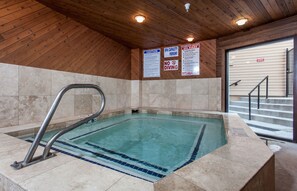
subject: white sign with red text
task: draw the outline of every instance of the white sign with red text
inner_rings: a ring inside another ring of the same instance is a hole
[[[178,70],[178,60],[165,60],[164,63],[163,67],[164,71],[171,71]]]
[[[181,46],[182,52],[182,76],[186,76],[199,75],[200,73],[200,43],[196,43],[194,44],[189,44]]]

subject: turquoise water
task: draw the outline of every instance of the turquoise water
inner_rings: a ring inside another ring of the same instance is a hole
[[[54,146],[57,149],[95,163],[100,164],[125,173],[151,181],[155,181],[169,174],[187,164],[197,159],[223,145],[226,143],[225,135],[222,120],[218,119],[211,119],[166,115],[130,114],[101,120],[83,125],[72,131],[67,133],[58,139]],[[47,132],[43,140],[45,142],[56,132]]]

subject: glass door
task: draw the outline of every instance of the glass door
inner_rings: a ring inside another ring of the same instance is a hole
[[[258,44],[251,46],[230,50],[226,54],[227,64],[227,76],[226,80],[229,84],[226,84],[228,90],[227,95],[227,99],[229,103],[228,112],[237,113],[249,126],[253,131],[259,135],[273,138],[291,141],[293,140],[293,80],[294,75],[293,71],[294,61],[294,42],[293,38]]]

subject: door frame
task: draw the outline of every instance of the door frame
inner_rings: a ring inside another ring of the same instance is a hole
[[[295,35],[294,38],[294,64],[293,85],[293,142],[297,143],[297,97],[295,100],[295,98],[297,95],[297,35]]]
[[[225,89],[225,93],[224,91],[225,97],[225,109],[224,107],[225,112],[229,112],[229,65],[228,60],[229,62],[228,56],[230,51],[235,50],[241,49],[243,48],[256,46],[270,43],[275,42],[282,41],[288,39],[293,39],[294,57],[294,63],[293,92],[293,138],[292,142],[297,143],[297,98],[295,100],[295,96],[297,97],[297,35],[293,35],[295,36],[290,36],[282,38],[275,39],[248,45],[229,49],[224,50],[225,56],[224,54],[225,60],[225,77],[224,75],[225,81],[225,85],[224,83]]]

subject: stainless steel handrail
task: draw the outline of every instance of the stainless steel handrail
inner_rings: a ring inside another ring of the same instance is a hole
[[[258,83],[258,85],[253,88],[249,93],[248,95],[249,103],[249,119],[250,121],[252,117],[251,116],[251,96],[254,91],[258,88],[257,101],[257,109],[260,109],[260,92],[261,94],[260,88],[262,83],[266,80],[266,99],[268,99],[268,80],[269,76],[267,75],[262,81]]]
[[[85,123],[86,123],[93,119],[97,117],[103,112],[105,105],[105,96],[103,92],[100,88],[99,86],[92,84],[70,84],[60,90],[53,103],[40,128],[24,159],[24,160],[19,162],[15,161],[11,166],[15,168],[15,169],[19,169],[41,161],[51,157],[54,155],[49,152],[54,142],[62,135]],[[81,89],[83,88],[88,88],[95,89],[99,92],[101,103],[100,110],[97,112],[77,122],[62,130],[53,136],[47,143],[45,147],[42,155],[33,158],[34,155],[38,147],[51,120],[64,94],[71,89]]]
[[[237,86],[240,81],[241,83],[241,80],[239,80],[229,85],[229,87],[234,86],[232,85]]]

